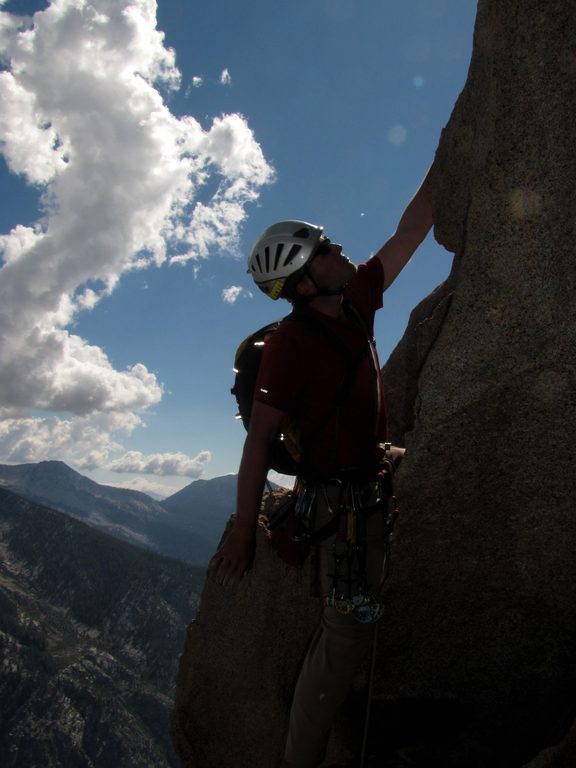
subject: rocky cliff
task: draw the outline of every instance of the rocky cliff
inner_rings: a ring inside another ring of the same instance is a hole
[[[521,765],[558,738],[576,711],[574,549],[576,543],[574,449],[576,434],[575,362],[576,320],[573,307],[576,279],[574,258],[576,171],[572,114],[576,92],[576,62],[571,41],[576,33],[576,15],[570,2],[490,2],[479,2],[472,62],[466,87],[442,136],[435,163],[435,233],[438,240],[457,254],[453,272],[433,311],[417,311],[404,342],[386,366],[391,393],[398,392],[401,379],[418,382],[411,409],[405,405],[396,427],[398,440],[405,437],[409,456],[399,479],[404,516],[397,545],[397,566],[390,584],[390,629],[382,649],[378,682],[383,697],[454,699],[469,711],[469,723],[452,758],[457,765]],[[576,750],[567,759],[553,765],[576,765]]]
[[[576,762],[576,559],[574,446],[576,442],[575,289],[576,169],[574,107],[576,92],[576,14],[571,0],[479,0],[470,75],[440,141],[433,170],[435,237],[456,255],[449,281],[415,310],[405,337],[387,364],[385,372],[394,439],[409,448],[398,484],[402,513],[378,650],[370,748],[377,765],[419,765],[428,768],[573,768]],[[212,589],[206,593],[198,623],[191,626],[181,667],[174,719],[175,740],[184,766],[250,765],[256,768],[277,766],[291,684],[314,616],[297,579],[272,557],[262,539],[259,566],[233,596]],[[355,750],[359,710],[354,693],[336,731],[332,755],[345,756],[344,744]],[[200,693],[209,697],[202,718],[192,699]],[[209,675],[221,682],[212,694],[204,681]],[[210,734],[213,742],[203,753],[199,742]],[[240,744],[244,757],[226,762]],[[197,656],[206,653],[207,666],[200,670]]]
[[[195,612],[204,572],[187,564],[158,556],[111,538],[63,514],[32,503],[0,487],[0,740],[0,764],[7,767],[58,768],[62,766],[168,768],[177,764],[168,735],[168,714],[172,698],[178,653],[184,638],[186,621]]]

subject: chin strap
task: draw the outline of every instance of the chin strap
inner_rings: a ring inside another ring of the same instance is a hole
[[[316,292],[315,296],[311,296],[310,299],[312,299],[316,296],[333,296],[342,295],[345,291],[348,286],[350,281],[349,281],[338,287],[333,289],[325,288],[321,287],[316,281],[307,269],[306,275],[311,281],[315,287],[317,292]]]

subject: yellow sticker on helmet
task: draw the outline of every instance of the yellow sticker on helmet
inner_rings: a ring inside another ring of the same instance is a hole
[[[268,295],[274,300],[278,299],[282,291],[283,286],[285,281],[282,279],[275,282],[270,290]]]

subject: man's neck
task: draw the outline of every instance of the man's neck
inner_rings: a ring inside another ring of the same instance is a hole
[[[336,318],[342,314],[342,303],[343,299],[342,295],[337,295],[335,296],[318,296],[314,298],[309,302],[309,306],[320,313]]]

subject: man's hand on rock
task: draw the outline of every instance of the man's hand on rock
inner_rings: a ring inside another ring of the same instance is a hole
[[[253,561],[255,545],[255,535],[252,529],[243,528],[235,525],[230,532],[221,546],[211,560],[208,569],[208,577],[217,584],[227,587],[237,585],[244,574],[250,567]]]

